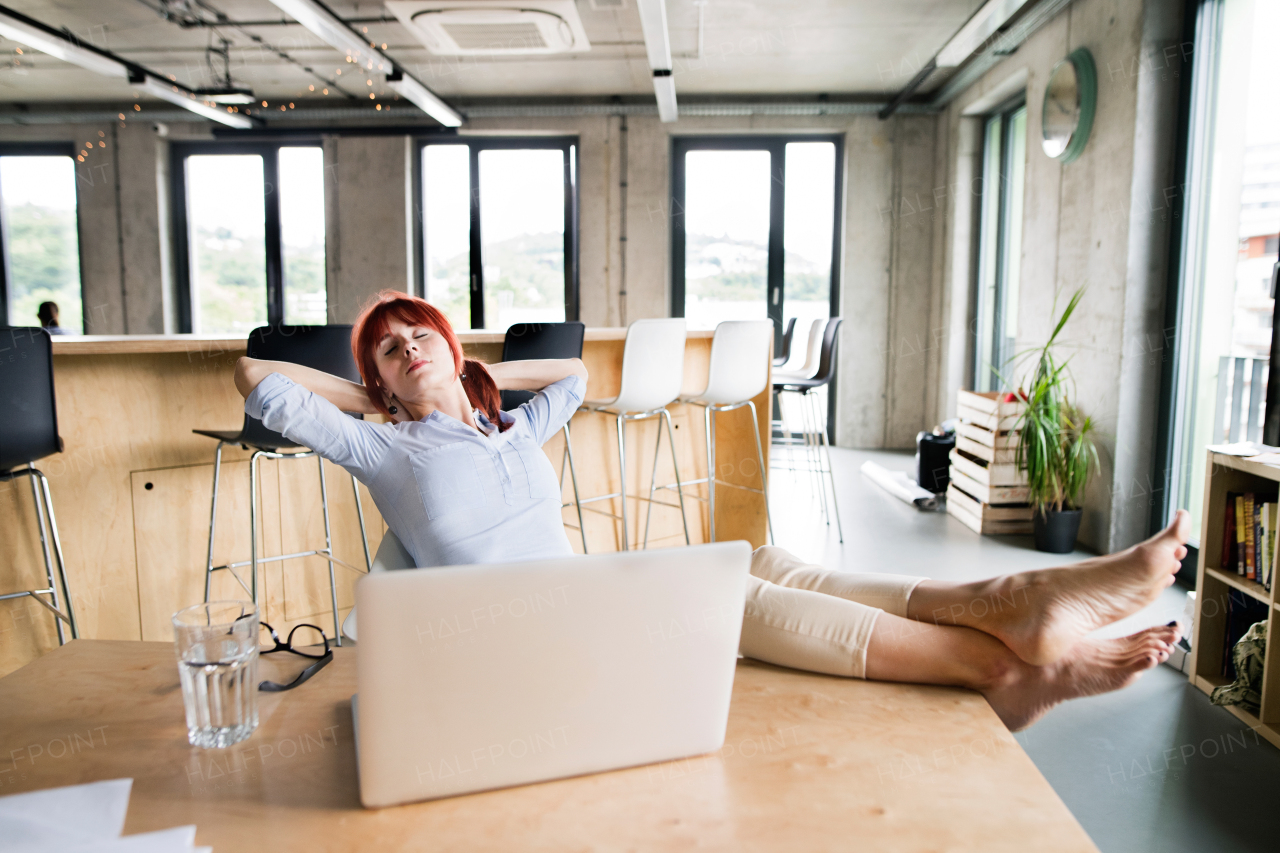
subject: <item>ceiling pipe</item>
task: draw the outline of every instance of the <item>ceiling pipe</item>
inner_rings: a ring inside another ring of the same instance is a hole
[[[1032,0],[988,0],[970,18],[914,76],[878,115],[881,120],[889,118],[924,82],[936,69],[958,67],[972,56],[1015,15]]]
[[[349,60],[359,65],[369,61],[387,75],[387,83],[395,91],[443,125],[455,128],[463,123],[465,117],[382,52],[320,0],[270,0],[273,4],[291,16],[299,23],[322,40],[339,51],[345,51]]]

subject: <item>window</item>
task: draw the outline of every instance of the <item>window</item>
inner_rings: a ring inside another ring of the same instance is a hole
[[[691,329],[711,329],[722,320],[769,318],[774,321],[777,348],[786,320],[798,318],[793,350],[801,362],[811,322],[836,312],[838,256],[840,140],[839,136],[679,137],[673,140],[672,283],[672,316],[685,317]]]
[[[327,323],[323,152],[319,146],[284,146],[267,143],[242,144],[186,143],[173,145],[173,183],[181,332],[245,335],[258,326],[283,322],[294,326]]]
[[[1178,507],[1190,510],[1193,530],[1200,531],[1207,445],[1231,441],[1262,440],[1266,412],[1273,333],[1274,302],[1270,278],[1280,240],[1280,126],[1274,111],[1274,82],[1280,74],[1280,56],[1273,47],[1280,39],[1280,4],[1240,0],[1201,3],[1194,9],[1196,46],[1187,88],[1186,186],[1171,308],[1172,356],[1166,360],[1164,425],[1157,465],[1167,487],[1153,504],[1153,524],[1162,524]]]
[[[0,325],[41,326],[37,313],[40,303],[54,301],[59,307],[59,327],[73,334],[84,332],[79,250],[75,162],[71,146],[0,146],[0,285]]]
[[[978,391],[998,391],[1006,384],[1001,377],[1008,377],[1007,364],[1014,354],[1017,332],[1018,295],[1020,282],[1021,240],[1026,154],[1026,106],[1020,103],[1008,107],[986,119],[984,129],[982,188],[974,333],[974,388]]]
[[[503,331],[516,322],[559,322],[578,319],[576,142],[576,138],[466,139],[424,143],[420,160],[423,208],[422,239],[422,296],[444,312],[455,328]]]

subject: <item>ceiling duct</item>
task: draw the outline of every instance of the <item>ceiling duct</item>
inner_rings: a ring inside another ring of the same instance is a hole
[[[454,0],[387,0],[386,6],[433,54],[460,56],[493,56],[538,55],[589,51],[590,46],[573,0],[527,0],[516,5],[507,0],[473,0],[464,4]]]

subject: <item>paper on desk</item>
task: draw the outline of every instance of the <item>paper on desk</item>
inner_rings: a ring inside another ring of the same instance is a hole
[[[211,848],[194,848],[195,825],[121,837],[127,812],[132,780],[127,778],[43,790],[0,797],[0,835],[5,853],[189,853],[211,853]]]
[[[0,797],[0,838],[4,838],[6,849],[26,849],[25,845],[34,845],[32,849],[57,846],[66,847],[76,844],[118,838],[124,826],[133,779],[126,778],[29,792]]]
[[[922,488],[903,471],[891,471],[868,459],[860,468],[861,472],[892,495],[907,503],[915,505],[919,509],[931,511],[938,510],[940,506],[939,498],[934,494]]]

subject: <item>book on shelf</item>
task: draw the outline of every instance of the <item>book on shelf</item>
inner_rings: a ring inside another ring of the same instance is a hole
[[[1233,570],[1236,565],[1236,543],[1235,498],[1234,493],[1226,493],[1223,544],[1219,567],[1222,571],[1227,572]]]
[[[1240,493],[1228,492],[1224,507],[1223,538],[1220,565],[1223,571],[1234,571],[1240,576],[1258,583],[1270,590],[1275,571],[1277,541],[1280,537],[1280,504],[1275,499],[1269,500],[1252,492]]]
[[[1256,580],[1256,567],[1255,556],[1256,530],[1255,497],[1253,493],[1245,493],[1244,498],[1244,513],[1245,525],[1244,530],[1245,534],[1244,541],[1244,569],[1243,573],[1247,579]]]
[[[1245,503],[1243,494],[1236,494],[1235,499],[1236,533],[1236,568],[1239,575],[1245,575],[1245,552],[1246,534],[1248,525],[1245,514]]]

